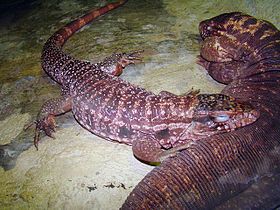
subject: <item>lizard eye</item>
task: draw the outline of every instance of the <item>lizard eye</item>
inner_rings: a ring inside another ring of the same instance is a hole
[[[213,117],[213,121],[215,122],[222,123],[228,121],[230,117],[228,116],[230,115],[225,114],[221,114],[216,116],[211,116]]]
[[[213,27],[212,29],[212,26],[208,26],[207,25],[206,30],[211,31],[212,31]]]

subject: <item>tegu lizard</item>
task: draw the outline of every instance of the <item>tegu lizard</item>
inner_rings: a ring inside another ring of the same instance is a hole
[[[135,156],[143,161],[152,162],[159,162],[162,153],[171,148],[175,148],[190,141],[196,141],[214,135],[231,131],[255,122],[259,115],[258,111],[251,105],[224,94],[201,94],[197,91],[192,91],[181,96],[164,91],[158,94],[153,93],[123,80],[118,77],[126,66],[140,59],[140,52],[114,54],[97,63],[92,63],[76,59],[64,52],[62,48],[67,39],[82,27],[98,17],[122,5],[127,1],[119,1],[91,11],[85,15],[61,28],[51,36],[43,47],[42,56],[42,67],[47,74],[61,86],[61,97],[49,100],[43,105],[36,122],[35,146],[38,147],[39,136],[42,130],[50,137],[55,129],[55,117],[71,110],[75,118],[82,126],[94,134],[108,140],[131,145]]]

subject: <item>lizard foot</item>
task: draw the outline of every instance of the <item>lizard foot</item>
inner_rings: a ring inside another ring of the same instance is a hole
[[[54,139],[53,133],[55,132],[56,124],[54,119],[54,115],[49,115],[40,119],[35,122],[36,126],[35,133],[34,141],[34,145],[38,151],[38,143],[40,139],[40,134],[42,130],[47,136],[48,136]]]
[[[118,76],[122,74],[124,68],[131,64],[134,64],[139,61],[139,63],[142,59],[141,53],[144,52],[139,50],[140,51],[135,51],[128,53],[115,53],[108,57],[107,57],[101,62],[99,64],[102,71],[106,72],[115,76]]]
[[[144,50],[134,51],[130,53],[123,53],[120,58],[118,62],[117,69],[121,69],[121,70],[125,68],[127,66],[131,64],[135,64],[136,62],[140,62],[142,60],[142,56],[141,55],[143,51]]]
[[[148,141],[142,140],[144,141],[134,141],[132,145],[132,148],[134,156],[141,161],[152,165],[156,165],[160,163],[161,161],[161,155],[164,150],[162,149],[160,144],[156,141]]]

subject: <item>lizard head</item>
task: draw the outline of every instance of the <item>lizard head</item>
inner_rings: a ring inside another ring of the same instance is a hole
[[[233,12],[231,13],[225,13],[209,19],[200,22],[199,27],[199,31],[201,38],[205,41],[210,38],[216,37],[225,37],[220,42],[226,41],[226,43],[232,42],[231,45],[234,45],[234,49],[242,48],[249,52],[257,51],[256,50],[265,44],[270,43],[273,36],[276,35],[276,38],[279,37],[279,33],[276,27],[270,23],[266,21],[258,19],[246,14],[239,12]]]
[[[190,129],[188,129],[188,134],[190,134],[190,139],[197,139],[205,137],[219,133],[228,132],[232,131],[250,124],[256,121],[259,116],[259,112],[250,105],[250,104],[238,101],[232,97],[226,95],[220,94],[199,94],[198,97],[198,102],[194,112],[194,114]]]
[[[224,32],[225,30],[224,26],[221,24],[220,23],[209,20],[204,20],[206,21],[202,21],[199,25],[199,32],[202,39],[204,40],[208,37],[214,36],[218,36],[222,33],[220,32]]]
[[[203,40],[204,40],[209,37],[216,36],[225,36],[234,37],[235,39],[240,38],[241,35],[253,35],[253,32],[259,29],[260,26],[264,21],[257,20],[257,19],[249,15],[239,12],[232,12],[230,13],[225,13],[203,21],[199,23],[199,32]]]
[[[140,141],[134,141],[133,150],[135,156],[143,161],[156,163],[160,162],[168,157],[173,156],[178,152],[187,148],[196,141],[215,135],[233,131],[253,123],[259,118],[259,112],[250,105],[244,102],[238,101],[232,97],[221,94],[198,94],[192,106],[193,108],[191,120],[180,128],[182,129],[179,137],[172,141],[170,137],[172,134],[172,128],[168,128],[160,131],[158,137],[168,137],[166,138],[152,139]],[[178,131],[179,125],[173,128]]]
[[[234,12],[232,13],[225,13],[207,20],[202,21],[199,25],[199,32],[203,40],[201,48],[201,56],[206,60],[212,62],[228,62],[234,60],[239,60],[241,48],[243,50],[242,42],[246,40],[244,35],[241,40],[239,36],[247,34],[242,29],[245,19],[246,21],[250,16],[246,15],[239,12]]]
[[[186,124],[179,125],[173,128],[175,129],[169,128],[160,131],[158,136],[160,145],[165,149],[175,148],[181,145],[208,137],[214,135],[233,131],[253,123],[259,118],[259,111],[247,102],[240,101],[230,96],[222,94],[197,94],[191,106],[191,115],[192,116],[188,115]],[[180,126],[181,132],[180,136],[173,141],[169,138],[173,131],[177,132],[176,131]],[[190,113],[190,110],[187,111]]]

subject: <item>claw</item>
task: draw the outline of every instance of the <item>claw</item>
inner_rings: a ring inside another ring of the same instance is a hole
[[[48,136],[54,139],[55,139],[54,135],[52,134],[57,130],[55,129],[56,125],[53,115],[48,115],[47,117],[43,117],[42,119],[37,120],[35,124],[36,124],[35,134],[34,139],[34,145],[37,150],[38,150],[38,144],[40,140],[40,133],[43,131]]]
[[[139,51],[135,51],[127,54],[125,53],[119,63],[123,68],[130,64],[135,64],[136,61],[141,61],[143,57],[141,55],[143,51],[144,53],[144,50],[137,50]]]
[[[38,151],[38,144],[40,137],[40,129],[37,127],[36,126],[35,132],[34,141],[34,145],[37,151]]]
[[[34,122],[31,122],[27,124],[26,123],[23,129],[25,131],[26,131],[31,127],[36,125],[36,121],[32,121]]]
[[[50,129],[54,132],[56,131],[56,127],[57,127],[56,123],[54,119],[54,117],[50,117],[49,119],[48,117],[48,122],[49,120],[48,124]]]
[[[127,58],[130,60],[142,60],[143,56],[142,58],[141,55],[144,51],[145,50],[138,50],[136,51],[135,51],[127,55]]]
[[[44,130],[46,135],[52,138],[54,138],[52,129],[49,127]]]
[[[27,131],[30,127],[35,126],[35,133],[33,143],[34,141],[34,145],[36,149],[37,151],[38,149],[38,144],[40,136],[40,130],[41,130],[39,126],[38,125],[38,121],[35,121],[31,122],[25,125],[23,129],[25,131]]]
[[[121,57],[117,63],[117,64],[113,73],[111,74],[118,76],[120,75],[125,67],[131,64],[135,64],[137,60],[138,61],[141,61],[142,59],[143,58],[139,55],[144,51],[135,51],[131,53],[123,53]]]

